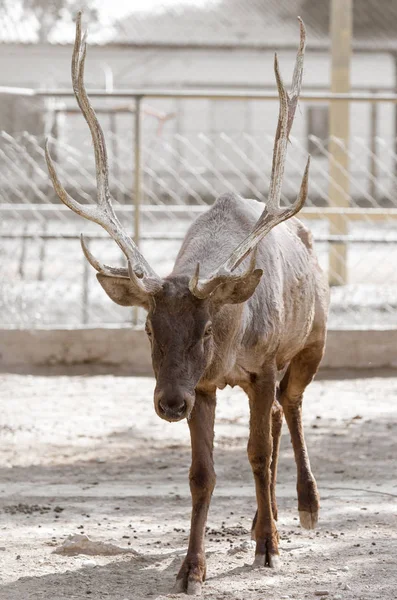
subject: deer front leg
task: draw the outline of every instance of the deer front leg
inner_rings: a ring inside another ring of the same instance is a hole
[[[276,494],[277,468],[283,419],[283,410],[277,399],[276,399],[272,407],[272,429],[271,427],[273,448],[272,449],[271,472],[271,493],[272,511],[274,520],[278,521],[278,512]],[[257,520],[257,510],[251,528],[251,536],[255,541],[255,528]]]
[[[278,545],[278,535],[272,509],[272,495],[271,490],[272,478],[271,467],[273,446],[272,441],[272,407],[275,400],[276,384],[275,370],[270,370],[251,386],[248,393],[250,402],[250,435],[248,445],[248,455],[254,476],[257,500],[257,513],[252,534],[256,542],[255,560],[254,565],[267,566],[274,568],[279,566]]]
[[[279,455],[281,434],[283,421],[283,410],[278,400],[276,398],[272,407],[272,427],[271,431],[273,448],[272,449],[271,474],[271,489],[272,507],[273,517],[276,522],[278,519],[278,512],[276,496],[277,468]]]
[[[192,595],[199,595],[206,575],[206,565],[204,541],[206,523],[210,502],[216,479],[213,461],[213,450],[214,424],[216,400],[215,390],[213,394],[196,393],[195,405],[188,423],[191,437],[192,459],[190,474],[190,487],[192,499],[192,506],[191,527],[188,551],[177,577],[175,592],[182,592]]]

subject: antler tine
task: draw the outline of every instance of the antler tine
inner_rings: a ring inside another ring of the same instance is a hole
[[[303,73],[304,56],[306,44],[306,31],[302,18],[298,17],[300,25],[300,43],[296,58],[291,88],[289,95],[289,104],[288,127],[288,138],[292,126],[295,113],[301,89]]]
[[[84,69],[86,53],[86,31],[82,36],[81,25],[82,11],[77,14],[76,25],[76,34],[72,60],[72,80],[74,93],[78,104],[90,130],[94,148],[95,158],[98,201],[97,205],[82,205],[71,197],[60,182],[53,162],[49,152],[49,141],[46,139],[45,154],[49,173],[55,190],[60,200],[76,213],[102,226],[116,242],[125,255],[131,268],[123,270],[122,275],[117,269],[113,274],[122,276],[131,274],[135,283],[144,291],[152,294],[161,287],[161,280],[147,262],[130,236],[124,231],[120,222],[115,214],[111,201],[109,186],[107,151],[103,132],[86,92],[84,82]],[[102,264],[93,257],[83,243],[83,250],[87,258],[94,268],[100,267],[104,273],[111,274],[113,268]]]
[[[49,150],[49,140],[47,137],[45,144],[45,155],[47,166],[52,183],[56,193],[62,202],[77,214],[97,223],[98,213],[98,207],[94,205],[82,205],[72,198],[68,192],[65,189],[59,179],[51,156]]]
[[[99,272],[111,276],[118,276],[122,277],[129,278],[129,273],[127,268],[123,267],[114,267],[104,264],[94,257],[90,250],[83,234],[81,234],[80,239],[81,246],[85,257],[90,264]]]
[[[290,218],[300,211],[307,198],[310,156],[307,161],[297,201],[291,206],[286,208],[280,208],[281,194],[289,134],[292,126],[302,82],[304,54],[306,42],[306,31],[302,20],[299,16],[300,30],[300,43],[296,58],[290,96],[286,90],[280,73],[277,55],[275,55],[274,68],[280,103],[279,115],[275,138],[268,201],[252,232],[236,248],[224,263],[206,279],[199,279],[199,264],[189,286],[191,291],[196,297],[205,298],[219,285],[227,279],[234,277],[233,272],[250,253],[255,249],[262,238],[276,225]],[[251,260],[250,265],[244,276],[254,271],[255,262]]]
[[[301,210],[305,203],[307,198],[309,170],[310,166],[310,157],[309,155],[306,165],[298,197],[294,204],[284,209],[273,212],[265,208],[253,230],[249,235],[235,250],[230,256],[223,266],[224,271],[232,273],[241,263],[256,247],[259,242],[269,231],[282,222],[292,217]]]
[[[87,30],[82,34],[81,22],[82,16],[82,11],[79,11],[76,20],[76,33],[71,67],[73,89],[77,102],[86,121],[90,129],[94,147],[96,171],[98,202],[99,206],[101,206],[115,218],[114,211],[110,201],[108,163],[106,145],[102,128],[97,118],[86,92],[84,81],[84,72],[87,46],[86,42],[87,34]]]
[[[287,144],[289,136],[293,123],[301,88],[303,73],[304,54],[306,43],[306,31],[302,19],[298,17],[300,25],[300,43],[295,62],[290,95],[285,89],[279,69],[277,55],[275,55],[274,69],[280,102],[279,118],[276,133],[274,147],[269,195],[266,205],[268,209],[277,209],[279,208],[285,163],[287,152]]]
[[[278,209],[281,196],[282,181],[284,172],[285,160],[287,151],[288,131],[288,121],[289,111],[288,94],[284,86],[279,69],[277,54],[275,54],[274,63],[274,69],[279,97],[280,106],[279,111],[279,115],[274,144],[271,174],[268,199],[266,206],[268,210],[274,209]]]
[[[250,258],[250,262],[248,267],[244,273],[233,274],[228,268],[223,265],[220,267],[215,275],[211,275],[206,279],[200,279],[200,263],[197,264],[195,273],[189,283],[189,288],[192,294],[201,299],[205,299],[209,295],[221,284],[227,281],[239,281],[243,277],[247,276],[255,270],[256,258],[256,248],[254,248]],[[249,251],[244,257],[248,255]]]

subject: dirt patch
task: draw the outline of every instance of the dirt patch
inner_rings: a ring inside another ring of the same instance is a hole
[[[190,512],[190,502],[187,476],[190,459],[187,423],[167,424],[155,415],[152,401],[153,379],[83,374],[78,375],[47,377],[40,375],[0,374],[2,409],[0,417],[0,600],[70,599],[125,600],[176,598],[170,591],[187,546]],[[338,600],[396,600],[397,497],[396,464],[397,448],[397,378],[390,374],[369,378],[350,373],[347,379],[332,378],[314,382],[307,392],[304,405],[305,423],[309,452],[322,497],[319,529],[310,533],[299,528],[295,493],[296,473],[290,441],[285,427],[282,439],[278,489],[280,546],[283,565],[280,572],[251,568],[254,553],[249,533],[255,506],[254,486],[246,452],[248,428],[247,398],[238,390],[224,390],[218,397],[215,458],[218,479],[208,521],[207,540],[208,570],[204,598],[243,600],[326,598]],[[71,556],[53,553],[69,536],[87,536],[102,548],[108,545],[131,550],[130,554],[113,555]]]
[[[58,547],[53,551],[56,554],[60,554],[70,556],[84,555],[95,556],[111,556],[123,554],[136,554],[134,550],[131,548],[122,547],[112,543],[92,540],[86,534],[78,534],[74,535],[71,535]],[[129,536],[123,536],[123,538],[129,538]]]
[[[16,513],[28,514],[30,515],[36,512],[41,513],[39,514],[44,514],[51,510],[51,506],[42,506],[35,504],[31,505],[22,503],[17,503],[19,504],[4,506],[4,512],[13,515],[18,514]]]

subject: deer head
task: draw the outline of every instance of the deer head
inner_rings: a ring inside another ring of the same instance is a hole
[[[77,16],[75,41],[72,60],[72,80],[75,97],[91,132],[95,156],[97,191],[97,205],[83,205],[74,200],[63,187],[58,177],[46,143],[45,154],[50,176],[55,190],[61,201],[76,213],[102,226],[120,247],[127,260],[127,268],[112,267],[98,261],[89,250],[82,235],[81,242],[84,255],[97,272],[97,279],[111,299],[122,306],[140,306],[148,311],[146,330],[152,346],[152,361],[157,383],[154,400],[157,413],[166,420],[175,421],[189,416],[194,404],[196,386],[211,363],[215,351],[212,324],[213,316],[226,304],[242,304],[253,295],[262,275],[262,270],[255,267],[256,248],[261,239],[275,226],[296,214],[303,207],[307,194],[309,160],[305,170],[298,199],[290,208],[280,208],[281,191],[289,133],[292,125],[301,86],[305,43],[305,28],[300,20],[300,45],[296,59],[291,94],[287,93],[281,78],[276,55],[274,67],[280,102],[279,117],[275,139],[269,197],[263,212],[249,236],[241,242],[227,259],[206,278],[200,277],[200,264],[190,277],[174,277],[160,278],[147,262],[132,239],[124,230],[113,209],[109,190],[107,153],[103,132],[87,95],[84,84],[84,68],[86,53],[86,34],[81,32],[81,11]],[[244,272],[236,272],[237,267],[251,254],[248,267]]]

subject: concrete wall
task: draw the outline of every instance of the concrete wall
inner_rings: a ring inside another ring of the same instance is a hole
[[[144,331],[125,328],[87,328],[74,330],[62,329],[52,330],[0,330],[0,369],[19,367],[30,367],[79,364],[92,365],[128,365],[133,374],[152,374],[149,344]],[[380,331],[350,330],[329,330],[326,351],[322,367],[327,368],[339,368],[364,369],[397,367],[397,329]]]

